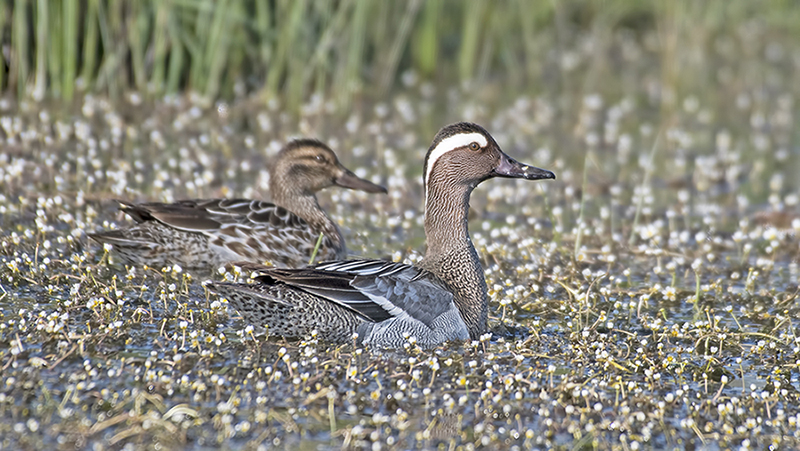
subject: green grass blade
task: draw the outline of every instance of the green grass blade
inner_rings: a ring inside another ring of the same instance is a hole
[[[79,6],[77,0],[63,0],[62,17],[63,53],[62,60],[63,64],[62,73],[62,86],[63,98],[68,101],[72,100],[75,84],[75,80],[77,72],[78,52],[78,10]]]
[[[364,0],[355,2],[352,18],[349,30],[347,52],[341,59],[343,62],[339,75],[339,80],[337,84],[338,103],[340,107],[346,110],[349,106],[353,95],[358,88],[360,81],[360,77],[359,70],[361,66],[364,50],[365,33],[371,4],[371,1]]]
[[[323,233],[320,233],[315,245],[312,255],[309,261],[309,265],[312,265],[319,251],[324,236]]]
[[[400,22],[400,26],[390,48],[386,64],[383,71],[380,86],[381,92],[386,92],[394,80],[402,53],[408,43],[409,35],[413,27],[414,22],[421,5],[420,0],[409,0],[406,4],[406,9]]]
[[[485,4],[483,0],[475,0],[467,4],[462,4],[464,7],[464,17],[461,27],[462,31],[461,38],[461,45],[458,56],[458,61],[459,75],[462,82],[470,80],[475,73],[478,49],[481,35],[482,24],[485,24]]]
[[[331,66],[330,65],[332,59],[331,54],[335,44],[336,38],[344,33],[347,25],[347,19],[348,17],[346,8],[331,8],[330,3],[325,2],[311,4],[317,7],[321,28],[324,30],[317,41],[309,62],[303,69],[304,74],[302,83],[306,87],[314,78],[314,92],[323,93],[328,83],[329,74]]]
[[[155,21],[153,32],[153,39],[152,43],[153,49],[153,65],[149,83],[151,90],[155,93],[163,93],[166,84],[165,75],[167,70],[166,65],[170,20],[172,5],[170,0],[162,0],[156,4]]]
[[[205,86],[205,97],[210,100],[216,97],[219,90],[220,82],[227,59],[227,54],[230,32],[228,29],[229,11],[229,5],[227,0],[218,0],[216,4],[216,8],[214,12],[209,38],[206,42],[206,47],[205,60],[208,64],[207,71],[208,75],[207,82]]]
[[[132,56],[130,56],[135,88],[141,92],[147,92],[146,85],[145,62],[145,42],[147,33],[148,17],[148,12],[146,6],[140,2],[132,2],[128,4],[130,12],[127,18],[128,44]]]
[[[48,62],[53,63],[52,60],[48,61],[47,43],[49,42],[49,2],[46,0],[38,0],[36,12],[36,64],[33,94],[34,99],[41,100],[44,96],[47,85],[47,80]],[[52,55],[57,52],[49,52],[52,57],[57,58],[59,55]],[[27,54],[23,57],[27,59]]]
[[[92,86],[95,76],[98,52],[99,29],[98,10],[98,0],[88,0],[86,13],[83,19],[83,24],[86,29],[82,48],[83,62],[81,76],[83,84],[87,87]]]
[[[425,4],[420,23],[417,28],[413,44],[413,53],[415,61],[415,65],[422,75],[431,76],[436,71],[439,48],[440,18],[440,13],[442,9],[442,0],[427,0]]]
[[[281,1],[277,2],[277,7],[284,14],[280,17],[288,17],[288,20],[277,22],[280,28],[275,51],[272,60],[268,61],[268,71],[265,85],[267,96],[276,97],[279,90],[281,80],[288,65],[288,57],[289,49],[293,47],[296,43],[296,37],[301,28],[304,13],[306,10],[306,0],[298,0],[293,2]],[[342,3],[350,3],[346,1]]]
[[[258,38],[259,55],[261,59],[260,63],[263,64],[269,62],[273,54],[273,49],[272,45],[273,37],[273,30],[271,24],[271,9],[267,2],[260,2],[255,2],[255,28]]]
[[[48,89],[48,80],[49,82],[49,88],[52,96],[57,97],[63,96],[62,85],[62,76],[64,60],[62,52],[63,47],[62,42],[62,22],[60,19],[62,15],[63,3],[59,2],[48,2],[47,13],[36,15],[40,17],[46,17],[46,29],[47,40],[43,41],[45,44],[45,51],[47,56],[46,71],[47,75],[40,86],[38,76],[34,91],[34,98],[41,99]]]
[[[180,25],[178,23],[178,19],[174,14],[169,16],[168,24],[168,28],[170,44],[169,57],[169,66],[166,84],[166,92],[171,94],[179,92],[180,87],[181,78],[184,71],[184,46],[181,37]]]
[[[190,72],[190,87],[194,90],[198,91],[207,86],[208,74],[208,64],[205,53],[209,36],[208,30],[210,29],[213,12],[213,2],[207,0],[197,2],[198,10],[196,15],[193,20],[188,22],[186,28],[188,28],[193,24],[193,32],[184,31],[183,34],[185,43],[190,54],[191,67]]]
[[[119,10],[119,2],[105,2],[97,0],[97,14],[102,46],[103,46],[103,57],[99,67],[96,85],[96,89],[101,89],[106,87],[109,94],[112,98],[116,97],[118,92],[118,81],[115,75],[121,59],[121,54],[124,50],[124,44],[115,38],[115,33],[117,33],[120,27],[118,16],[112,13]],[[109,7],[107,11],[106,6]]]
[[[16,78],[14,81],[18,91],[18,98],[24,98],[28,75],[29,68],[27,60],[29,53],[28,2],[25,0],[15,0],[14,7],[12,32],[15,54],[12,60],[12,64],[16,65],[16,71],[9,71]]]

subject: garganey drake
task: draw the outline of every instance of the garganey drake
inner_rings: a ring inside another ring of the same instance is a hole
[[[129,263],[146,265],[157,268],[177,264],[184,268],[210,270],[234,261],[269,263],[277,267],[300,267],[308,264],[321,232],[323,237],[317,256],[319,261],[347,258],[346,245],[338,227],[319,205],[315,193],[320,190],[334,185],[373,193],[388,191],[383,187],[360,178],[341,164],[333,151],[320,141],[308,139],[290,141],[270,164],[269,188],[272,202],[244,199],[207,199],[185,200],[173,203],[150,203],[134,204],[122,201],[121,209],[138,223],[128,228],[100,232],[89,236],[99,242],[112,244],[115,250]]]
[[[336,343],[349,342],[356,333],[359,344],[383,348],[401,348],[412,338],[421,348],[430,348],[451,340],[478,339],[487,329],[488,301],[484,273],[468,232],[469,195],[478,184],[493,177],[519,178],[534,180],[556,178],[552,172],[523,164],[506,155],[487,131],[477,124],[461,122],[444,127],[437,133],[426,155],[423,171],[425,189],[425,228],[427,248],[424,258],[418,266],[378,260],[355,260],[328,262],[302,269],[276,269],[242,263],[243,269],[253,272],[254,283],[215,282],[207,285],[210,290],[225,298],[253,325],[266,325],[270,334],[291,338],[302,338],[316,330],[319,338]]]

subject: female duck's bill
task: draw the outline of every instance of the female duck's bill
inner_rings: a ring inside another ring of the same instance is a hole
[[[277,269],[247,264],[242,265],[244,269],[253,273],[254,283],[210,283],[208,288],[229,300],[250,324],[267,326],[269,333],[289,338],[302,338],[315,330],[320,338],[337,343],[349,342],[356,334],[360,344],[378,347],[398,348],[413,343],[427,349],[451,340],[476,339],[487,330],[488,303],[486,282],[476,251],[469,237],[467,223],[470,192],[482,181],[495,177],[519,178],[533,180],[556,178],[552,172],[520,163],[505,154],[486,130],[475,124],[462,122],[444,127],[435,137],[425,159],[423,175],[426,190],[425,221],[427,248],[423,261],[417,266],[377,260],[355,260],[331,262],[303,269]]]
[[[122,209],[138,223],[123,229],[103,231],[89,236],[99,242],[112,244],[116,252],[128,263],[159,268],[176,264],[188,269],[213,270],[229,262],[243,260],[251,262],[268,263],[278,267],[297,267],[307,265],[320,235],[324,235],[317,260],[346,259],[347,251],[344,240],[337,226],[319,205],[316,198],[316,192],[327,187],[336,186],[373,193],[387,193],[385,188],[357,176],[341,164],[332,150],[317,140],[302,139],[289,142],[271,163],[269,184],[272,202],[244,199],[204,199],[186,200],[173,203],[152,203],[134,204],[122,201]]]

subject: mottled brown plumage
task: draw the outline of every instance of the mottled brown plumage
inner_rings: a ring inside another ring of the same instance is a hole
[[[358,177],[340,163],[333,151],[320,141],[304,139],[292,141],[284,147],[271,164],[269,185],[272,202],[243,199],[206,199],[186,200],[173,203],[150,203],[134,204],[122,201],[122,209],[138,223],[123,229],[103,231],[89,236],[100,242],[112,244],[115,250],[126,262],[157,267],[178,264],[184,268],[211,270],[232,261],[245,261],[265,263],[280,267],[297,267],[307,265],[321,232],[323,236],[318,259],[342,259],[347,255],[345,242],[337,226],[320,207],[315,196],[317,191],[333,185],[370,192],[386,192],[385,188]]]

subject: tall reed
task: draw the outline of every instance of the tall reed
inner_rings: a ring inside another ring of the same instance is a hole
[[[4,52],[0,53],[0,91],[22,98],[73,98],[77,91],[101,92],[113,97],[132,89],[150,97],[190,90],[212,102],[221,96],[230,98],[237,83],[262,93],[265,99],[279,99],[288,110],[296,109],[316,92],[346,108],[357,94],[381,95],[395,86],[401,72],[411,69],[424,78],[452,82],[490,79],[525,89],[542,77],[542,67],[567,39],[594,34],[594,27],[612,31],[622,23],[635,28],[637,19],[658,28],[663,48],[665,88],[676,89],[677,50],[690,32],[705,46],[721,27],[735,27],[753,18],[754,8],[747,0],[699,3],[688,0],[645,2],[630,0],[535,2],[523,0],[486,1],[434,0],[385,1],[373,0],[341,0],[336,2],[300,0],[251,1],[241,0],[11,0],[0,2],[0,38]],[[800,13],[790,0],[772,0],[759,3],[760,18],[771,28],[800,32]]]

